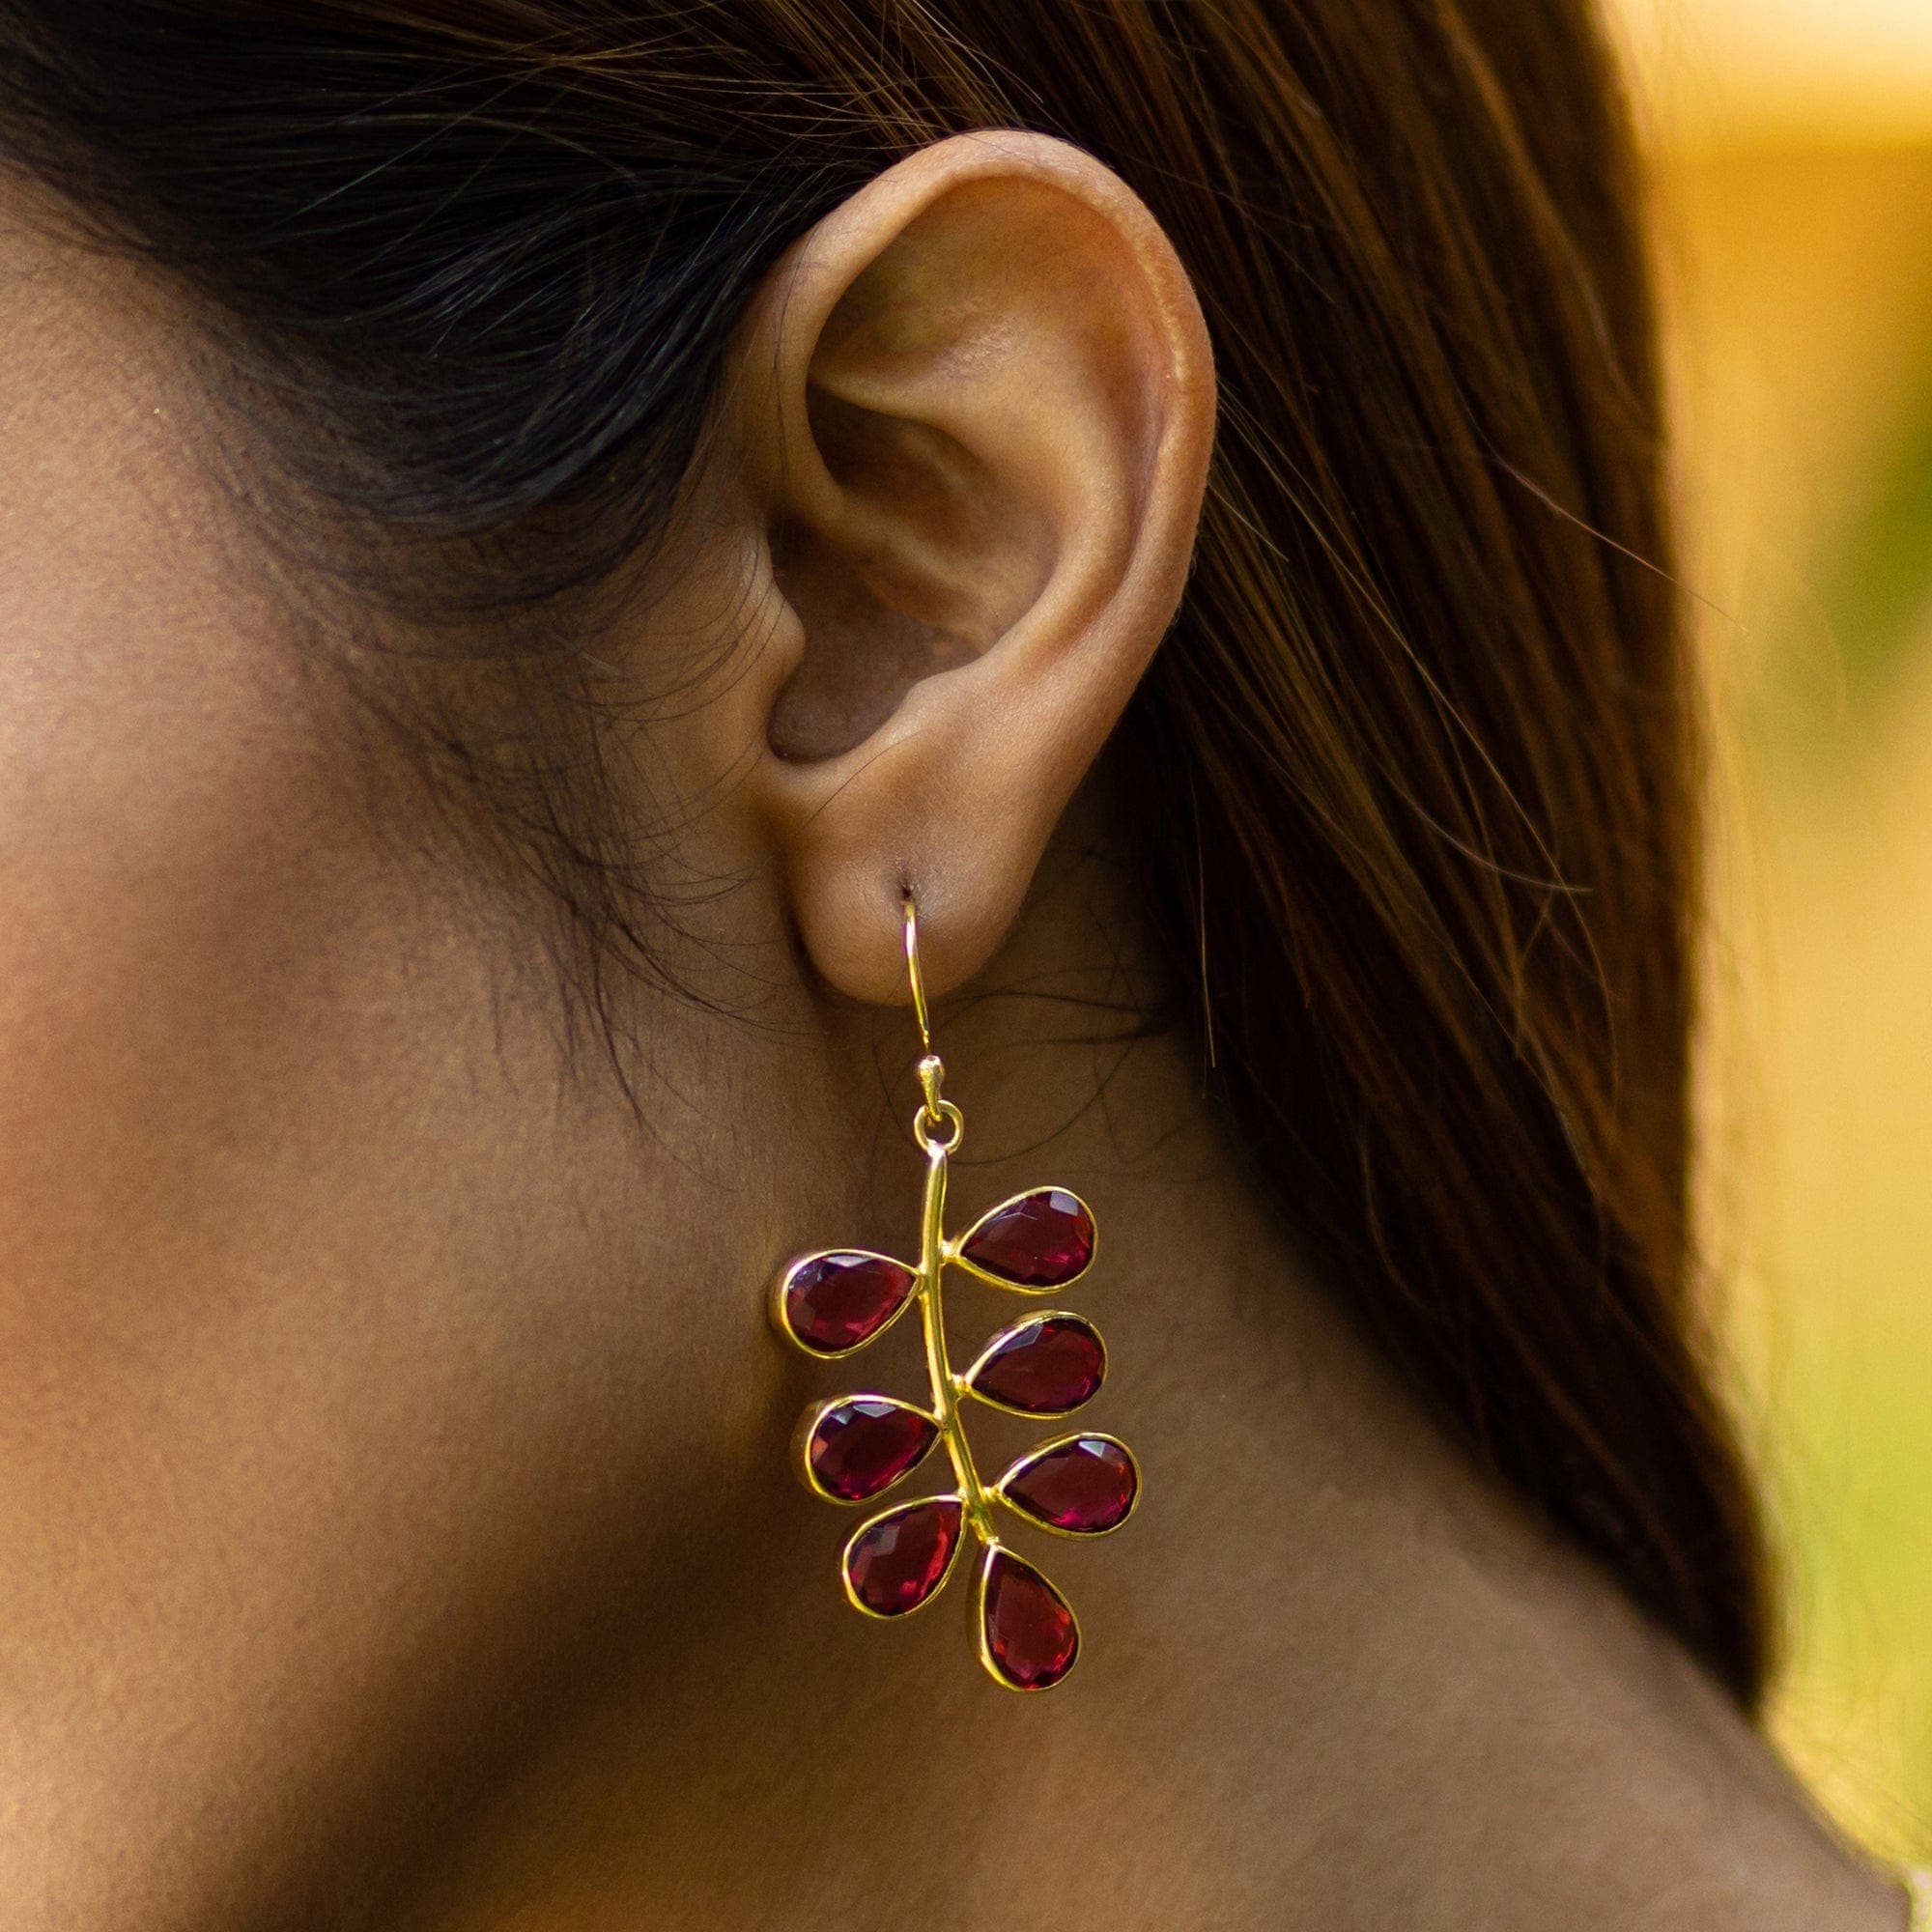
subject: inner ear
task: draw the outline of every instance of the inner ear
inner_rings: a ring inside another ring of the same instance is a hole
[[[820,457],[846,509],[828,528],[788,519],[771,532],[775,583],[798,616],[806,641],[802,658],[775,702],[769,724],[770,746],[777,755],[799,762],[835,757],[867,738],[890,717],[914,682],[975,660],[1043,584],[1051,563],[996,474],[944,429],[846,403],[814,383],[808,393],[808,414]],[[1016,571],[1015,564],[1028,550],[1038,553]]]
[[[919,681],[976,661],[1036,606],[1069,550],[1090,546],[1099,526],[1122,533],[1134,523],[1145,473],[1134,446],[1153,426],[1130,391],[1149,359],[1146,322],[1122,294],[1119,233],[1062,190],[1009,181],[964,184],[924,210],[858,275],[827,318],[807,368],[805,412],[819,487],[800,492],[770,536],[775,582],[800,620],[804,651],[769,714],[768,742],[778,756],[795,764],[834,759],[870,737]]]
[[[808,416],[820,459],[841,499],[839,516],[813,525],[791,519],[772,531],[775,583],[798,616],[805,641],[803,656],[773,706],[768,734],[775,754],[795,762],[833,758],[863,742],[892,716],[909,688],[922,679],[976,660],[1037,596],[1052,572],[1052,551],[1035,507],[1021,500],[1008,479],[945,428],[844,400],[814,380],[808,390]]]

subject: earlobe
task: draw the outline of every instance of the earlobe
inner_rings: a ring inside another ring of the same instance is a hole
[[[794,647],[739,686],[764,744],[753,785],[806,946],[821,975],[843,992],[872,1001],[901,1000],[901,895],[918,891],[933,990],[956,984],[985,962],[1016,915],[1047,838],[1126,703],[1178,604],[1197,521],[1213,424],[1211,365],[1198,305],[1174,249],[1125,185],[1092,157],[1039,135],[958,136],[907,158],[829,215],[772,273],[737,348],[735,448],[764,523],[771,582]]]

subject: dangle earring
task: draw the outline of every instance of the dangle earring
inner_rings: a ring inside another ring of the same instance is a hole
[[[944,1493],[892,1506],[864,1521],[843,1546],[842,1577],[849,1602],[867,1616],[891,1620],[917,1610],[943,1590],[969,1534],[978,1548],[973,1613],[980,1662],[997,1683],[1015,1690],[1044,1690],[1063,1681],[1075,1662],[1081,1636],[1071,1606],[1035,1565],[1003,1545],[995,1529],[999,1509],[1056,1535],[1090,1538],[1119,1528],[1137,1502],[1141,1477],[1130,1450],[1112,1435],[1090,1432],[1064,1435],[1021,1456],[990,1486],[980,1479],[963,1421],[970,1400],[1026,1418],[1060,1418],[1083,1406],[1101,1387],[1107,1360],[1100,1334],[1085,1317],[1056,1310],[1030,1316],[995,1333],[964,1374],[951,1368],[941,1303],[945,1271],[952,1266],[997,1289],[1034,1295],[1068,1286],[1094,1259],[1096,1230],[1085,1202],[1058,1186],[1030,1189],[990,1208],[956,1238],[943,1232],[949,1158],[961,1145],[965,1125],[959,1108],[941,1094],[945,1066],[934,1052],[919,956],[917,908],[910,893],[903,901],[905,959],[922,1047],[918,1074],[923,1097],[912,1128],[926,1160],[918,1264],[850,1248],[810,1254],[787,1264],[773,1287],[774,1321],[785,1337],[819,1359],[840,1359],[876,1341],[911,1305],[919,1308],[930,1388],[926,1406],[883,1393],[850,1393],[809,1407],[797,1435],[799,1467],[808,1487],[824,1499],[852,1506],[872,1501],[911,1473],[943,1442],[952,1482]]]

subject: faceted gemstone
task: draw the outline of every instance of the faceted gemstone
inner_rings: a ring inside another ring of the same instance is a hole
[[[781,1293],[785,1327],[807,1350],[831,1356],[857,1349],[880,1331],[903,1306],[916,1285],[915,1271],[895,1260],[867,1253],[842,1251],[810,1256],[794,1264],[784,1278]]]
[[[982,1598],[984,1652],[996,1676],[1014,1689],[1030,1690],[1051,1688],[1065,1677],[1074,1662],[1079,1643],[1077,1627],[1066,1602],[1035,1567],[1006,1549],[998,1549],[990,1557],[984,1578]]]
[[[972,1373],[969,1382],[976,1394],[1009,1408],[1036,1415],[1065,1414],[1086,1404],[1102,1385],[1106,1355],[1099,1336],[1091,1323],[1077,1316],[1056,1314],[1033,1318],[997,1338]]]
[[[882,1396],[864,1395],[845,1398],[826,1407],[813,1425],[807,1445],[807,1459],[816,1484],[837,1500],[859,1503],[882,1492],[919,1464],[938,1438],[938,1430],[932,1418],[906,1404]]]
[[[880,1617],[901,1616],[923,1605],[944,1582],[959,1545],[963,1517],[961,1499],[951,1494],[901,1505],[866,1523],[851,1540],[845,1552],[845,1570],[850,1590],[862,1607]]]
[[[1086,1205],[1065,1189],[1047,1188],[1034,1191],[994,1209],[972,1229],[959,1249],[963,1259],[999,1280],[1029,1291],[1063,1286],[1082,1273],[1092,1261],[1094,1244],[1094,1225]]]
[[[1131,1455],[1119,1441],[1107,1435],[1082,1435],[1053,1445],[1016,1463],[1002,1481],[1000,1491],[1013,1506],[1043,1524],[1072,1534],[1098,1534],[1117,1527],[1130,1512],[1138,1491],[1138,1470]]]

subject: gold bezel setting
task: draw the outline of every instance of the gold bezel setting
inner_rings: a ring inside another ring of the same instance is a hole
[[[960,1236],[943,1244],[945,1261],[985,1284],[1005,1292],[1030,1295],[1051,1293],[1079,1282],[1092,1268],[1098,1253],[1098,1227],[1086,1201],[1071,1189],[1050,1185],[1024,1189],[990,1207]],[[1010,1279],[975,1263],[965,1252],[982,1230],[1021,1205],[1042,1194],[1066,1195],[1085,1219],[1089,1234],[1087,1258],[1078,1267],[1048,1282],[1033,1286]]]
[[[1115,1533],[1129,1520],[1139,1506],[1143,1488],[1137,1461],[1125,1443],[1105,1431],[1080,1430],[1064,1435],[1024,1453],[1013,1462],[989,1491],[994,1499],[1023,1521],[1049,1534],[1074,1541],[1090,1541]],[[1068,1527],[1050,1521],[1009,1495],[1007,1491],[1015,1478],[1068,1447],[1084,1441],[1103,1442],[1120,1451],[1131,1475],[1131,1487],[1124,1506],[1114,1520],[1090,1527]]]
[[[1069,1601],[1032,1561],[995,1542],[986,1546],[978,1569],[973,1604],[973,1616],[980,1665],[1002,1688],[1023,1694],[1037,1694],[1063,1683],[1078,1659],[1082,1638],[1080,1624]],[[1065,1662],[1050,1679],[1032,1683],[1021,1681],[1003,1668],[995,1650],[987,1598],[996,1563],[1006,1563],[1036,1581],[1065,1613],[1070,1631]]]
[[[940,1441],[937,1418],[928,1410],[905,1399],[875,1391],[858,1391],[814,1403],[804,1412],[794,1433],[794,1464],[807,1489],[823,1499],[844,1508],[861,1507],[889,1492],[925,1463]],[[855,1496],[842,1495],[824,1485],[811,1461],[811,1444],[826,1417],[838,1409],[859,1403],[877,1403],[918,1416],[933,1426],[935,1434],[915,1458],[876,1487]]]
[[[871,1516],[851,1533],[841,1550],[840,1577],[848,1603],[863,1614],[876,1621],[897,1623],[918,1612],[939,1598],[957,1564],[966,1541],[963,1498],[952,1492],[941,1492],[935,1495],[905,1500]],[[945,1564],[938,1577],[905,1609],[880,1611],[865,1602],[854,1585],[852,1575],[853,1556],[860,1543],[879,1527],[895,1517],[908,1516],[921,1509],[950,1504],[957,1505],[962,1516]]]
[[[1064,1406],[1047,1408],[1017,1406],[986,1392],[977,1384],[982,1370],[1020,1337],[1055,1321],[1075,1322],[1093,1338],[1100,1354],[1094,1394],[1105,1378],[1108,1357],[1105,1341],[1098,1328],[1089,1318],[1065,1309],[1052,1308],[1030,1315],[996,1332],[983,1347],[972,1365],[958,1378],[960,1389],[990,1409],[1035,1422],[1057,1420],[1074,1413],[1093,1398],[1091,1394]]]
[[[867,1249],[841,1248],[796,1256],[774,1277],[767,1307],[773,1324],[780,1335],[818,1360],[841,1360],[872,1345],[900,1321],[916,1298],[917,1281],[913,1270],[895,1257]],[[830,1260],[881,1263],[908,1277],[909,1286],[895,1308],[859,1341],[841,1349],[830,1350],[818,1346],[799,1333],[790,1320],[789,1292],[800,1272],[810,1264]]]

